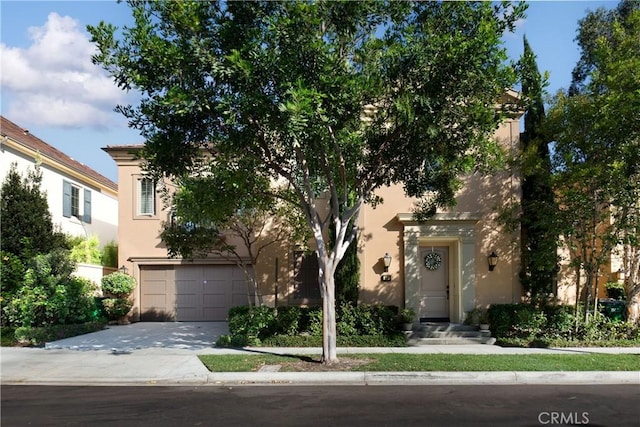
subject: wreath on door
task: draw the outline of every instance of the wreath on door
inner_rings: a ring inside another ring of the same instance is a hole
[[[435,252],[431,252],[426,255],[424,259],[424,264],[427,269],[433,271],[437,270],[441,266],[442,260],[442,259],[439,253]]]

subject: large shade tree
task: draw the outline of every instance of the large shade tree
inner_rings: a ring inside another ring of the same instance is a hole
[[[174,177],[169,185],[163,186],[163,194],[172,211],[171,220],[164,223],[161,238],[166,243],[170,256],[179,256],[188,259],[218,255],[236,264],[246,276],[248,306],[263,304],[262,293],[254,266],[258,264],[268,249],[286,242],[308,240],[308,233],[299,210],[287,200],[292,196],[285,190],[280,188],[279,193],[274,192],[270,182],[263,176],[246,172],[254,167],[220,155],[209,161],[198,174]]]
[[[354,225],[364,203],[380,202],[374,191],[383,186],[401,183],[407,195],[420,199],[415,211],[423,218],[438,207],[452,205],[459,182],[457,177],[494,161],[500,151],[492,136],[503,115],[495,106],[505,89],[513,83],[514,72],[507,64],[501,38],[523,14],[524,5],[504,3],[362,1],[358,2],[224,2],[128,1],[136,23],[120,32],[112,25],[104,23],[88,28],[99,50],[93,61],[104,66],[123,90],[135,89],[143,95],[138,105],[117,107],[146,138],[145,155],[151,169],[167,177],[185,175],[202,159],[203,153],[255,159],[248,173],[260,175],[293,191],[292,201],[301,209],[314,238],[319,265],[319,283],[323,300],[323,362],[337,361],[334,271],[357,233]],[[328,214],[317,200],[322,192],[330,199]],[[333,228],[335,243],[329,245],[328,228]]]
[[[580,21],[577,40],[581,50],[581,58],[574,70],[574,80],[568,92],[557,95],[549,115],[556,142],[554,158],[557,169],[554,179],[560,205],[572,229],[566,231],[573,235],[578,256],[573,260],[584,270],[590,286],[586,294],[596,296],[596,280],[601,267],[609,258],[612,252],[618,251],[623,263],[629,320],[637,322],[639,318],[640,298],[640,119],[640,2],[623,1],[612,10],[599,9],[590,13]]]

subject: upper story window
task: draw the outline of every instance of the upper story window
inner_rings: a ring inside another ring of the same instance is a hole
[[[79,217],[80,213],[80,188],[74,185],[71,185],[71,216]]]
[[[68,181],[63,181],[63,216],[68,218],[75,217],[81,221],[87,223],[91,223],[91,190],[82,188]]]
[[[147,216],[154,216],[156,213],[156,192],[155,185],[154,181],[148,178],[140,178],[138,181],[138,215]]]

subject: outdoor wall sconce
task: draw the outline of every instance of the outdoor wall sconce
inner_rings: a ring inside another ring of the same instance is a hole
[[[381,280],[385,282],[391,281],[391,275],[389,274],[388,273],[392,258],[388,253],[385,253],[384,257],[382,258],[384,265],[384,274],[381,275]]]
[[[625,278],[625,270],[622,268],[620,268],[617,272],[617,280],[619,281],[623,281]]]
[[[126,274],[128,274],[128,268],[124,265],[122,265],[119,269],[120,272]]]
[[[488,257],[489,272],[490,271],[494,271],[494,269],[496,266],[498,262],[498,255],[494,252],[496,251],[492,251],[492,252]]]

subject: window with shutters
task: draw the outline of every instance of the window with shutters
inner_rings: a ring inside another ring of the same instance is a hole
[[[85,188],[82,194],[82,199],[81,196],[81,189],[79,186],[67,181],[63,181],[63,216],[69,218],[74,217],[83,222],[87,223],[91,223],[91,190]],[[81,215],[81,203],[83,207]]]

